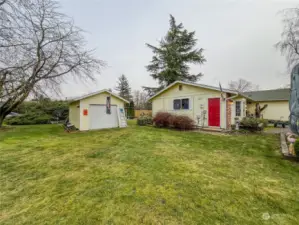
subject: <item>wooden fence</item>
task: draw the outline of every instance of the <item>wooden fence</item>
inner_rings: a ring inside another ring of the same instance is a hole
[[[147,115],[152,116],[152,110],[135,110],[135,117],[138,118],[142,115]]]

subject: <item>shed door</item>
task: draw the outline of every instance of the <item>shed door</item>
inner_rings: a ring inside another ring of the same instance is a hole
[[[118,122],[117,107],[115,106],[111,106],[111,114],[107,114],[105,105],[90,105],[89,110],[89,115],[90,129],[96,129],[109,128],[118,127],[119,123]]]
[[[220,98],[211,98],[209,99],[208,100],[208,118],[209,126],[221,127],[220,126]]]

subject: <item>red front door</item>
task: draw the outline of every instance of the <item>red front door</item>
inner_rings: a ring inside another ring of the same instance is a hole
[[[208,100],[208,122],[209,126],[221,127],[220,126],[220,98],[211,98],[209,99]]]

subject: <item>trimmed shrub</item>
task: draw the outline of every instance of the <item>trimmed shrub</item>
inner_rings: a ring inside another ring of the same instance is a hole
[[[190,130],[194,129],[195,125],[195,123],[190,117],[181,115],[172,115],[169,119],[171,120],[171,124],[173,127],[173,128],[181,130]]]
[[[166,112],[158,112],[153,119],[153,122],[156,127],[169,127],[170,123],[169,125],[169,117],[171,117],[171,114]]]
[[[152,122],[152,118],[149,116],[145,115],[140,117],[137,119],[137,123],[139,126],[143,126],[150,125],[154,122]]]
[[[153,119],[153,122],[156,127],[172,128],[180,130],[189,130],[194,129],[195,125],[195,123],[190,117],[181,115],[176,115],[165,112],[158,112]]]
[[[267,120],[265,120],[257,118],[248,117],[245,117],[241,120],[240,124],[243,129],[246,129],[252,131],[260,131],[264,129],[264,127],[268,125],[268,124]],[[262,124],[262,126],[259,125]]]
[[[260,123],[263,123],[264,127],[267,127],[269,123],[269,121],[265,119],[258,119],[256,120]]]
[[[294,149],[297,157],[299,157],[299,139],[295,141],[297,142],[294,143]]]

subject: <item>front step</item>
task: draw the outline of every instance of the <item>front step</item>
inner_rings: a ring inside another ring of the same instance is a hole
[[[203,127],[205,128],[198,128],[203,131],[216,132],[223,132],[223,129],[219,128]]]

